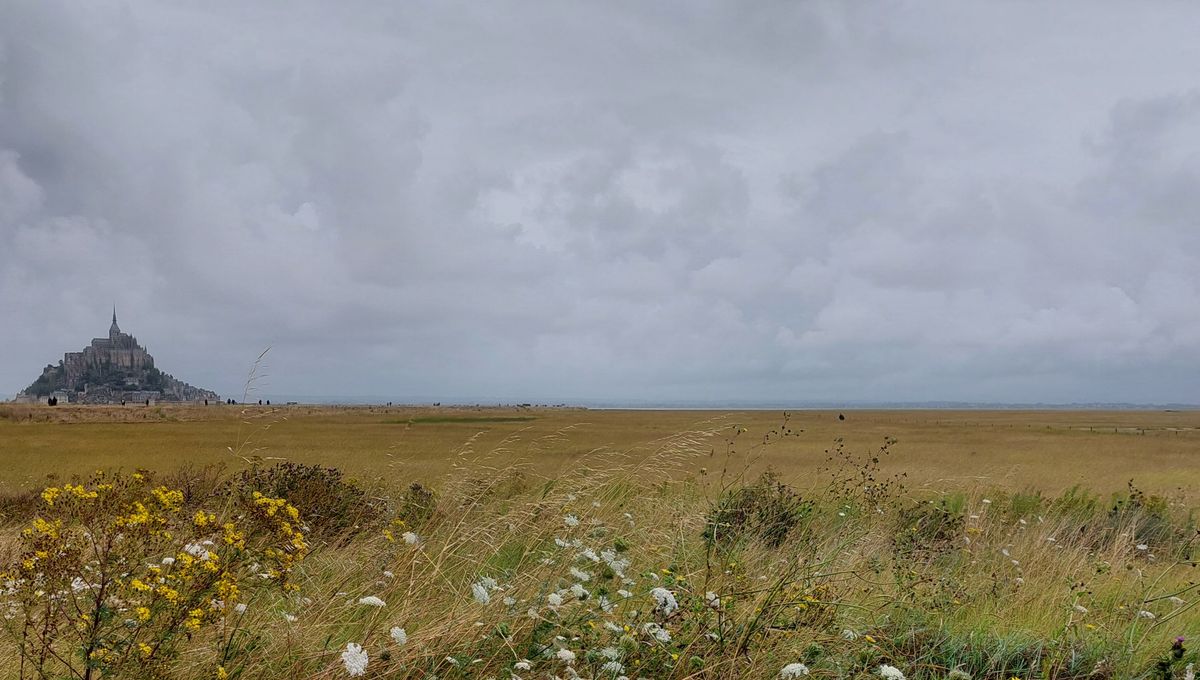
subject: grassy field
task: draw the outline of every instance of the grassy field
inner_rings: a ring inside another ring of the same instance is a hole
[[[821,678],[1156,680],[1186,677],[1198,659],[1191,640],[1200,636],[1200,574],[1194,509],[1200,499],[1200,413],[1190,412],[845,411],[745,412],[338,408],[37,408],[0,405],[0,455],[6,488],[0,496],[0,678],[279,678]]]
[[[887,436],[896,440],[883,471],[907,473],[910,487],[937,490],[970,487],[1040,490],[1053,495],[1076,484],[1104,493],[1123,490],[1131,478],[1141,487],[1195,504],[1200,501],[1200,411],[846,411],[844,421],[831,411],[793,411],[786,423],[782,412],[612,411],[566,409],[438,409],[295,407],[29,407],[0,404],[0,489],[33,488],[52,474],[64,477],[104,468],[167,470],[184,463],[244,467],[252,456],[334,466],[366,480],[420,481],[436,485],[453,467],[477,452],[504,451],[512,461],[534,461],[539,471],[551,475],[600,451],[620,451],[635,456],[654,450],[657,440],[680,433],[726,427],[710,446],[723,453],[734,425],[746,429],[731,446],[753,454],[753,468],[773,467],[789,482],[804,487],[806,477],[825,464],[828,449],[841,437],[848,450],[864,452],[878,448]]]

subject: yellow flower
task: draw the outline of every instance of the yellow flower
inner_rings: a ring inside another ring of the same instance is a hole
[[[143,606],[135,609],[135,612],[139,621],[146,621],[150,618],[151,614],[149,608]]]
[[[181,491],[175,490],[171,490],[164,486],[160,486],[152,490],[152,494],[159,503],[167,510],[177,510],[182,505],[183,499],[183,495]]]
[[[876,642],[875,638],[868,634],[863,636],[866,641],[872,644]]]
[[[177,601],[179,597],[178,591],[166,585],[160,585],[156,590],[157,593],[169,601],[173,603]]]
[[[153,652],[153,648],[145,643],[138,643],[138,647],[140,651],[143,658],[148,658]]]
[[[50,487],[43,490],[41,496],[48,506],[53,506],[56,498],[60,495],[61,491],[58,487]]]
[[[55,523],[51,523],[39,517],[33,520],[32,525],[33,529],[40,533],[53,537],[59,537],[58,528],[62,525],[61,521],[56,521]]]
[[[216,676],[217,680],[225,680],[228,678],[228,674],[224,668],[225,667],[218,665],[216,672]]]

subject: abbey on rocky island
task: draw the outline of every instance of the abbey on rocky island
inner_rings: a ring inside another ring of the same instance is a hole
[[[52,399],[57,403],[116,403],[209,401],[215,403],[220,397],[214,392],[194,387],[160,371],[155,365],[153,358],[134,336],[120,331],[114,310],[108,337],[95,339],[80,352],[67,352],[59,363],[47,365],[38,379],[16,397],[19,402],[46,402]]]

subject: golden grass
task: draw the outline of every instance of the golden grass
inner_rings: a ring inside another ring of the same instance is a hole
[[[648,443],[671,434],[706,428],[717,422],[747,429],[731,444],[718,437],[710,447],[719,454],[729,446],[746,451],[784,424],[780,411],[612,411],[569,409],[318,407],[141,406],[137,407],[40,407],[0,405],[0,490],[37,487],[50,475],[85,475],[98,468],[169,470],[183,463],[244,467],[253,456],[335,466],[360,479],[438,482],[462,456],[485,451],[503,451],[508,464],[530,462],[545,476],[587,460],[598,450],[615,450],[645,456]],[[878,447],[888,435],[899,440],[883,471],[907,473],[909,487],[942,490],[975,487],[1018,490],[1032,487],[1052,495],[1077,484],[1102,493],[1122,490],[1131,478],[1145,490],[1170,495],[1191,505],[1200,502],[1200,411],[912,411],[846,411],[843,422],[834,411],[797,411],[788,422],[792,435],[779,437],[752,462],[755,467],[773,466],[788,481],[804,488],[806,477],[822,466],[835,438],[843,438],[849,450],[865,452]]]
[[[3,423],[5,449],[19,437],[57,440],[52,460],[25,458],[28,478],[72,465],[103,466],[86,453],[126,467],[173,468],[181,458],[161,455],[191,437],[251,438],[241,453],[268,444],[259,454],[340,466],[393,490],[414,478],[438,481],[439,513],[416,548],[373,531],[340,545],[318,545],[298,570],[298,595],[253,599],[243,625],[254,632],[254,646],[229,666],[243,678],[343,678],[340,653],[350,641],[371,652],[370,677],[506,677],[520,658],[533,658],[536,677],[569,675],[563,662],[533,654],[539,644],[573,650],[588,678],[602,663],[584,653],[615,645],[630,670],[661,678],[776,677],[783,665],[805,659],[816,677],[874,677],[879,663],[897,664],[912,678],[942,678],[960,662],[976,669],[974,678],[1140,678],[1177,635],[1200,636],[1194,565],[1137,545],[1133,526],[1111,519],[1104,504],[1082,520],[1043,509],[1019,515],[1012,492],[1035,487],[1052,495],[1076,483],[1104,492],[1123,489],[1128,478],[1161,480],[1156,492],[1195,482],[1196,413],[848,412],[844,422],[831,412],[795,413],[783,431],[779,413],[292,409],[244,421],[231,412],[166,409],[163,423],[129,423],[121,410],[57,411],[54,418],[89,422]],[[897,548],[909,530],[903,513],[916,503],[911,494],[892,495],[879,505],[860,496],[843,501],[828,486],[824,449],[841,436],[855,454],[868,453],[890,435],[900,439],[878,476],[906,472],[922,498],[941,490],[955,497],[965,521],[944,543],[928,542],[929,552],[906,558]],[[751,541],[724,552],[707,550],[701,535],[713,503],[727,486],[769,464],[819,505],[807,527],[776,549]],[[628,580],[600,577],[601,565],[577,557],[580,548],[613,546],[627,544]],[[213,640],[199,639],[176,667],[180,678],[214,677]],[[589,600],[550,607],[547,599],[576,583],[572,565],[593,573]],[[686,611],[671,618],[653,614],[652,587],[669,586]],[[489,604],[475,602],[470,585],[485,576],[499,581]],[[661,645],[640,627],[661,620],[675,638]],[[388,639],[390,626],[405,626],[409,642],[401,647]],[[720,614],[703,606],[708,590],[722,596]],[[230,461],[230,453],[217,450],[192,462]],[[615,603],[612,612],[601,609],[595,598],[603,591]],[[387,602],[381,609],[357,603],[368,594]],[[153,447],[133,433],[153,432]],[[563,523],[567,514],[580,518],[578,527]],[[581,542],[564,549],[554,539]],[[534,415],[534,421],[496,420]]]

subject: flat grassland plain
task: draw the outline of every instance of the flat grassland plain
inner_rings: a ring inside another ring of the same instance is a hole
[[[1200,637],[1200,540],[1194,513],[1200,502],[1200,411],[621,411],[568,409],[195,406],[39,407],[0,404],[0,678],[142,679],[541,678],[748,678],[1157,680],[1193,677]]]
[[[715,432],[710,448],[719,457],[731,448],[746,455],[752,472],[770,467],[800,489],[826,463],[828,451],[840,437],[848,451],[866,453],[879,448],[889,436],[897,441],[881,465],[884,474],[904,472],[909,488],[1039,490],[1051,496],[1077,484],[1100,494],[1123,490],[1131,479],[1144,490],[1200,505],[1200,411],[841,410],[837,411],[737,411],[340,407],[291,406],[283,407],[235,406],[40,407],[0,405],[0,490],[33,488],[54,474],[60,480],[102,469],[169,471],[183,464],[246,467],[254,457],[336,467],[361,480],[419,481],[430,486],[476,454],[502,454],[514,463],[533,463],[536,471],[550,476],[601,451],[619,451],[633,457],[654,451],[663,438],[690,432]],[[730,444],[731,429],[737,426],[745,430]],[[715,467],[698,457],[694,467]]]

